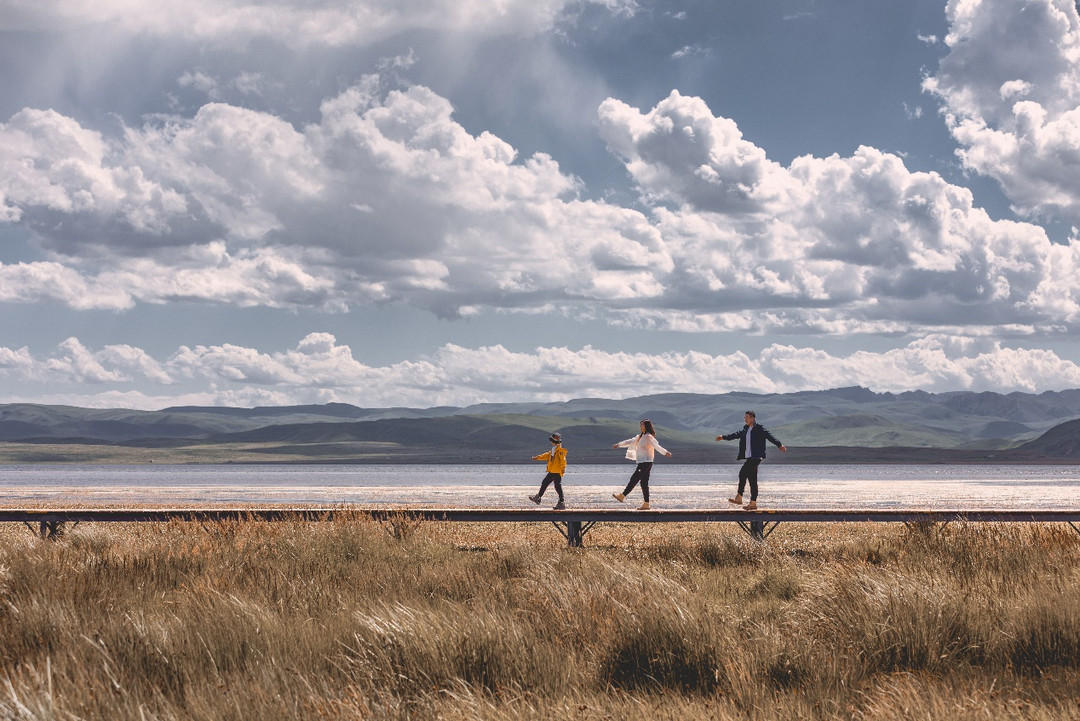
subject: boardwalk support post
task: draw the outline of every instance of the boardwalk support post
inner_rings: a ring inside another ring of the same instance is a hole
[[[754,540],[760,542],[764,542],[780,523],[779,521],[768,522],[764,521],[737,521],[737,524]]]
[[[575,548],[583,546],[583,539],[586,533],[595,525],[596,521],[591,521],[585,522],[572,520],[564,522],[552,522],[553,524],[567,540],[569,546]]]
[[[1075,531],[1079,534],[1080,534],[1080,528],[1077,527],[1072,521],[1068,521],[1068,523],[1073,529]]]
[[[39,525],[39,535],[41,539],[50,540],[55,540],[64,535],[65,525],[63,521],[41,521]]]

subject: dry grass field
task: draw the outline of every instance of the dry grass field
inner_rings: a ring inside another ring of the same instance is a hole
[[[730,526],[596,526],[581,549],[570,549],[550,525],[426,525],[388,529],[371,521],[342,519],[328,523],[80,525],[58,541],[43,541],[19,525],[0,527],[0,719],[679,719],[1080,719],[1080,537],[1067,527],[959,525],[919,531],[896,525],[782,526],[763,546]]]

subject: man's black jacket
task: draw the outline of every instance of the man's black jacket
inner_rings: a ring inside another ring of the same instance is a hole
[[[753,426],[745,425],[741,430],[730,434],[722,435],[723,440],[730,440],[739,439],[739,452],[737,458],[742,461],[747,458],[746,448],[748,431],[750,438],[750,458],[766,458],[766,439],[778,447],[782,446],[781,442],[774,437],[765,427],[759,424]]]

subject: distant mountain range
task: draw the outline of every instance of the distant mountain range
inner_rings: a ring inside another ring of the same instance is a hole
[[[786,461],[904,458],[974,462],[978,460],[1080,460],[1080,390],[1041,393],[875,393],[861,387],[851,388],[783,394],[660,394],[620,400],[589,398],[550,403],[508,403],[426,408],[363,408],[346,404],[244,408],[218,407],[173,407],[158,411],[108,410],[26,404],[0,405],[0,441],[45,444],[118,444],[143,447],[179,446],[189,444],[265,444],[267,454],[300,453],[345,462],[364,457],[403,461],[486,461],[525,458],[544,449],[548,432],[559,429],[578,462],[617,460],[609,445],[635,433],[638,419],[648,417],[657,425],[662,443],[678,451],[682,461],[716,461],[734,453],[734,446],[715,443],[714,436],[741,428],[744,410],[755,409],[759,420],[795,452]]]

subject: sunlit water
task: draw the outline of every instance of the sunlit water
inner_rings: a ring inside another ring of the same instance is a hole
[[[402,505],[448,507],[533,507],[526,497],[535,493],[544,474],[543,465],[226,465],[79,466],[57,465],[0,465],[0,506],[47,505],[164,505],[237,504]],[[898,465],[769,465],[768,461],[760,467],[760,505],[765,508],[800,509],[858,508],[1073,509],[1080,505],[1080,466]],[[734,493],[739,464],[687,465],[658,462],[652,473],[651,500],[655,508],[728,508],[726,498]],[[610,495],[622,489],[634,466],[626,465],[572,465],[563,482],[568,505],[577,508],[620,508]],[[555,503],[554,490],[549,488],[543,504]],[[640,489],[627,500],[640,502]]]

